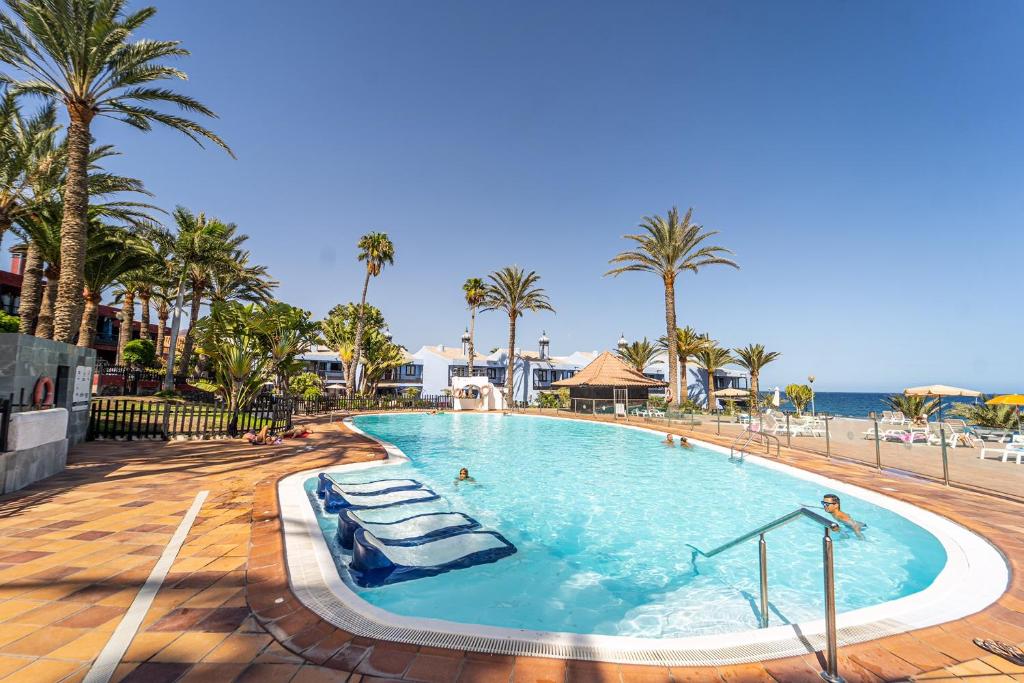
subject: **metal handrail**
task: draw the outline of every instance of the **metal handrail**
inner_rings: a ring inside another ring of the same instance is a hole
[[[781,443],[777,436],[761,431],[746,429],[738,435],[730,447],[730,459],[734,459],[735,451],[744,446],[748,445],[755,438],[764,438],[765,453],[770,455],[770,448],[771,444],[769,440],[774,440],[776,447],[776,457],[779,457],[781,452]],[[745,439],[744,444],[739,444],[740,439]]]
[[[826,637],[826,671],[821,672],[821,677],[829,683],[844,683],[844,679],[838,674],[838,667],[834,580],[833,545],[830,533],[839,531],[839,524],[814,511],[801,507],[707,552],[701,550],[695,546],[687,544],[693,551],[691,560],[695,562],[698,555],[708,558],[715,556],[757,536],[759,540],[760,620],[762,628],[766,628],[769,622],[768,607],[767,545],[765,535],[798,519],[806,518],[819,524],[824,528],[823,545],[823,572],[824,578]]]

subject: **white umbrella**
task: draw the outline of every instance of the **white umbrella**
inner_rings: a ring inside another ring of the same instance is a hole
[[[781,405],[780,387],[775,387],[773,396],[771,400],[772,404],[777,408]]]
[[[910,396],[937,397],[939,401],[938,409],[939,421],[942,422],[942,397],[947,396],[958,397],[978,397],[982,395],[980,391],[949,386],[947,385],[932,385],[905,389],[904,394]]]
[[[333,383],[326,385],[327,390],[328,389],[344,389],[345,385],[341,383]]]

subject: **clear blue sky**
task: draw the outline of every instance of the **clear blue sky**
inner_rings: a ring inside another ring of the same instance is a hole
[[[532,348],[543,327],[555,353],[610,347],[619,336],[656,338],[664,329],[661,284],[649,275],[602,278],[607,259],[627,245],[621,238],[646,214],[694,206],[696,218],[734,250],[743,270],[720,269],[682,277],[678,293],[678,318],[732,346],[758,341],[784,354],[763,379],[769,386],[818,376],[818,390],[894,390],[911,384],[943,382],[988,390],[1024,390],[1020,288],[1024,191],[1024,3],[752,2],[344,2],[309,0],[273,12],[247,0],[162,0],[148,35],[181,39],[194,55],[182,63],[192,79],[182,87],[222,115],[212,126],[236,149],[238,161],[167,131],[145,134],[104,122],[95,134],[125,151],[115,169],[142,177],[167,209],[179,203],[239,223],[255,255],[282,283],[279,298],[322,314],[334,303],[357,298],[362,281],[354,247],[360,233],[385,230],[397,245],[397,263],[371,284],[370,299],[382,308],[398,341],[414,350],[424,343],[455,343],[468,320],[459,291],[463,278],[513,263],[539,271],[559,313],[528,315],[520,326],[520,343]],[[487,313],[478,322],[479,346],[505,345],[506,320]]]

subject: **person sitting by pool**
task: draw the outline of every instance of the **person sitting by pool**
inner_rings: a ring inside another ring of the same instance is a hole
[[[475,483],[476,480],[470,476],[467,468],[464,467],[460,469],[456,483],[463,482],[470,482]]]
[[[840,501],[839,497],[833,494],[826,494],[821,501],[822,507],[838,522],[844,525],[854,531],[858,538],[864,538],[861,532],[862,524],[853,519],[850,515],[841,510]]]
[[[674,446],[675,444],[673,435],[670,433],[666,433],[666,438],[664,442],[666,446]]]
[[[686,436],[680,436],[680,447],[690,449],[694,447],[688,440]]]

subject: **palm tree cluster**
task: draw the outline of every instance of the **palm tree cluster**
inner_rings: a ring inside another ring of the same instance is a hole
[[[204,104],[161,83],[170,80],[186,80],[186,74],[163,61],[189,55],[179,42],[136,38],[137,34],[156,12],[152,6],[129,12],[125,0],[6,0],[6,10],[0,12],[0,64],[6,65],[0,77],[5,86],[0,105],[0,234],[12,229],[25,243],[26,268],[20,330],[64,342],[87,342],[96,329],[86,318],[106,288],[117,282],[125,312],[133,312],[136,294],[143,303],[159,295],[145,285],[151,280],[129,280],[146,270],[138,266],[157,250],[145,232],[156,224],[153,206],[120,198],[124,193],[147,194],[141,181],[104,172],[99,162],[115,153],[110,145],[97,145],[92,136],[92,121],[105,116],[146,132],[157,123],[180,131],[200,145],[207,140],[230,152],[230,148],[214,133],[188,116],[216,116]],[[90,259],[119,239],[129,253],[123,259],[104,256],[107,261],[89,263]],[[22,99],[28,95],[42,100],[43,108],[30,116],[22,112]],[[67,123],[58,123],[58,107]]]
[[[376,393],[379,384],[388,372],[408,362],[407,350],[402,346],[393,342],[381,311],[364,300],[359,303],[339,304],[330,310],[327,317],[318,324],[327,345],[337,352],[345,370],[346,386],[354,394],[366,395]],[[360,348],[360,366],[355,363],[355,344],[358,333]],[[356,381],[346,381],[350,377],[354,377]]]

